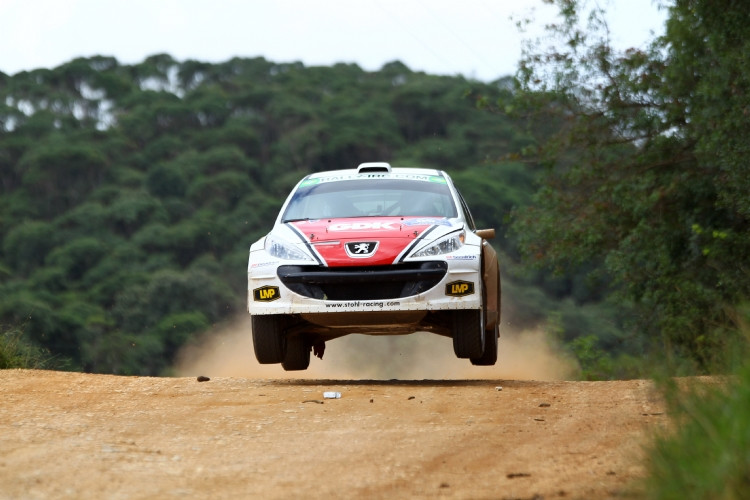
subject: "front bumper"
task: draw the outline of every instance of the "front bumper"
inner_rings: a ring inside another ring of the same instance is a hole
[[[397,266],[340,267],[334,268],[319,266],[300,266],[286,265],[277,267],[277,274],[282,283],[291,291],[305,297],[323,300],[375,300],[396,299],[414,296],[431,289],[443,279],[448,269],[447,263],[442,261],[432,261],[402,264]]]
[[[248,310],[252,315],[331,313],[381,311],[429,311],[459,309],[478,309],[482,307],[482,288],[479,256],[470,253],[438,261],[419,261],[390,266],[335,268],[293,265],[280,262],[264,265],[250,265],[248,271]],[[263,262],[267,255],[251,256],[251,262]]]

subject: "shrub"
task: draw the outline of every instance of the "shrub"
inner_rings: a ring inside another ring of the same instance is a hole
[[[735,359],[743,360],[732,375],[721,379],[722,384],[695,384],[688,392],[672,384],[666,391],[677,430],[675,434],[658,437],[648,451],[647,469],[650,473],[644,484],[648,498],[663,499],[713,499],[736,500],[747,498],[750,491],[750,398],[750,364],[747,357],[750,338],[748,309],[743,312],[746,318],[738,321],[746,337],[744,343],[732,347]]]
[[[19,328],[11,328],[0,333],[0,369],[11,369],[15,368],[36,369],[41,369],[50,367],[52,358],[49,352],[26,341],[24,338],[23,330]]]

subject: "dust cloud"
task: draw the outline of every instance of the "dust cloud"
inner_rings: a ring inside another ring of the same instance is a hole
[[[287,372],[279,364],[261,365],[254,358],[249,314],[227,325],[208,332],[182,350],[178,356],[174,372],[179,376],[194,376],[284,379],[328,379],[417,380],[472,379],[525,380],[553,381],[574,379],[578,369],[577,364],[542,330],[513,332],[501,327],[498,361],[493,367],[472,366],[469,360],[455,358],[451,339],[423,332],[402,336],[375,336],[351,335],[327,342],[324,360],[312,357],[308,370]]]

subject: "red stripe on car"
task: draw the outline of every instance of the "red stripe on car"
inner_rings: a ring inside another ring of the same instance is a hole
[[[370,218],[348,218],[299,221],[292,223],[295,227],[317,251],[329,267],[390,265],[394,263],[398,256],[427,229],[435,224],[447,220],[421,217],[374,217]],[[377,247],[373,252],[371,246],[364,245],[377,242]],[[353,244],[348,253],[345,246],[348,242]]]

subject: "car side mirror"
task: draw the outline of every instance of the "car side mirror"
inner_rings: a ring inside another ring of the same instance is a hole
[[[496,234],[495,229],[480,229],[475,231],[476,235],[483,239],[492,239],[494,238]]]

